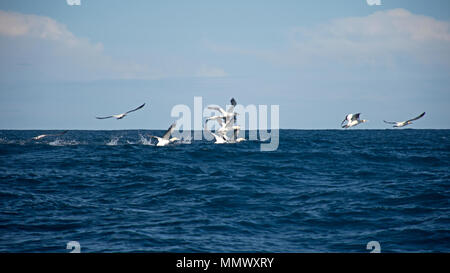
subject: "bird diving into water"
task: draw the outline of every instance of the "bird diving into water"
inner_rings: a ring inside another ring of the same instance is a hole
[[[411,122],[417,120],[421,118],[425,115],[425,112],[423,112],[423,113],[416,117],[412,119],[406,120],[408,121],[396,122],[392,122],[383,120],[385,123],[390,124],[394,124],[393,127],[402,127],[406,126],[413,123]]]
[[[358,124],[367,122],[368,120],[363,119],[359,119],[361,113],[357,113],[355,114],[348,114],[342,122],[341,124],[342,128],[349,128],[358,125]],[[347,122],[347,124],[343,125],[343,124],[346,120]]]
[[[144,107],[145,105],[145,103],[143,104],[138,107],[134,109],[121,114],[114,115],[103,117],[95,117],[98,119],[104,119],[113,118],[113,117],[119,120],[120,119],[124,118],[126,115],[130,113],[138,110]]]
[[[148,137],[152,138],[156,138],[158,141],[157,145],[155,146],[165,146],[178,140],[180,140],[179,139],[175,137],[171,138],[170,137],[175,128],[176,124],[176,122],[174,122],[168,129],[164,134],[162,137],[155,136],[151,135]]]

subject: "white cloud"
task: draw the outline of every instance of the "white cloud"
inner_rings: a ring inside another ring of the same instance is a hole
[[[64,44],[70,48],[79,47],[85,47],[95,51],[102,51],[103,47],[101,43],[94,44],[89,42],[87,39],[82,39],[77,37],[69,31],[67,29],[65,25],[59,23],[48,17],[10,12],[0,11],[0,35],[14,37],[27,37],[58,42]]]
[[[158,73],[151,71],[148,67],[136,63],[120,61],[105,54],[102,43],[93,43],[87,39],[78,37],[68,30],[66,26],[48,17],[10,12],[0,11],[0,56],[2,60],[0,67],[2,74],[1,80],[24,80],[28,79],[35,80],[76,80],[120,79],[157,77]]]
[[[227,74],[220,68],[203,65],[198,68],[198,64],[184,60],[182,56],[161,56],[156,52],[140,54],[136,53],[140,58],[132,62],[129,58],[125,60],[107,55],[102,44],[92,42],[88,39],[79,37],[68,30],[66,26],[48,17],[35,15],[0,11],[0,60],[0,80],[57,80],[84,81],[104,79],[154,79],[174,77],[223,77]],[[141,56],[147,54],[158,57],[150,58]]]
[[[386,64],[394,62],[396,58],[410,58],[425,63],[449,63],[450,51],[450,23],[425,16],[413,14],[403,8],[385,11],[379,11],[364,17],[354,17],[340,19],[308,29],[304,28],[296,28],[292,30],[291,35],[293,49],[298,59],[320,59],[324,57],[334,60],[350,63],[363,63]]]
[[[404,9],[394,9],[385,11],[379,11],[365,17],[351,17],[338,19],[310,27],[293,27],[287,33],[287,40],[279,42],[279,49],[241,48],[228,45],[220,45],[208,42],[206,46],[214,52],[251,56],[278,65],[298,66],[308,68],[312,66],[331,67],[338,65],[369,65],[390,67],[406,61],[412,63],[450,65],[450,23],[446,21],[440,21],[428,16],[414,14]]]

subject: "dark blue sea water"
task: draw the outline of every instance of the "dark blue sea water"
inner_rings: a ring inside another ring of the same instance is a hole
[[[152,131],[70,131],[63,136],[34,141],[29,139],[46,131],[0,131],[0,252],[69,252],[65,245],[70,241],[79,241],[82,252],[367,252],[366,246],[369,241],[379,241],[382,252],[450,252],[450,130],[280,130],[280,148],[273,152],[260,152],[260,141],[251,141],[235,144],[216,145],[205,140],[163,147],[151,146],[141,135]]]

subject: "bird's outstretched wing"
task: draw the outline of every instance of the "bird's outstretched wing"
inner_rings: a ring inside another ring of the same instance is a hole
[[[347,114],[344,119],[341,123],[341,126],[344,122],[348,121],[349,123],[351,121],[354,114]]]
[[[106,119],[114,117],[112,116],[108,116],[104,117],[96,117],[96,119]]]
[[[412,119],[408,120],[407,121],[407,122],[412,121],[419,119],[425,115],[425,112],[423,112],[423,113],[416,117]]]
[[[175,128],[176,124],[176,122],[174,122],[168,129],[164,134],[162,137],[164,139],[169,139],[171,134]]]
[[[66,131],[63,131],[57,134],[45,134],[34,137],[32,139],[36,140],[41,139],[45,137],[54,136],[60,136],[65,134],[69,131],[68,130],[64,130]]]
[[[353,114],[351,118],[352,122],[354,120],[359,120],[359,117],[361,113],[355,113],[357,114]]]
[[[225,123],[224,125],[225,119],[224,118],[220,118],[218,119],[217,120],[217,121],[220,127],[224,127]]]
[[[383,120],[385,123],[390,124],[396,124],[396,122],[392,122]]]
[[[205,121],[205,127],[206,127],[208,122],[214,120],[216,120],[219,124],[222,127],[225,121],[225,118],[224,118],[220,116],[214,116],[207,118]]]
[[[138,110],[144,107],[145,105],[145,103],[136,108],[132,110],[126,112],[125,114],[127,114]]]
[[[228,128],[232,127],[235,122],[236,122],[236,118],[235,117],[237,116],[233,116],[233,118],[225,120],[225,123],[223,124],[218,123],[223,127]]]
[[[209,106],[208,109],[210,109],[218,111],[223,115],[225,115],[228,113],[226,112],[222,109],[223,108],[216,106],[218,107],[214,106]]]

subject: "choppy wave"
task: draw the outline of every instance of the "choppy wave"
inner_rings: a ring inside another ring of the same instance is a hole
[[[212,141],[182,139],[183,146],[154,147],[147,135],[163,135],[163,131],[130,130],[126,131],[70,131],[64,136],[33,141],[32,137],[41,133],[36,131],[0,131],[0,252],[67,252],[65,246],[68,241],[79,241],[83,252],[131,252],[135,251],[218,252],[368,252],[365,245],[370,241],[380,241],[382,252],[449,252],[450,194],[450,130],[332,130],[326,131],[280,130],[280,147],[274,152],[260,152],[260,141],[248,141],[231,145],[214,145]]]

